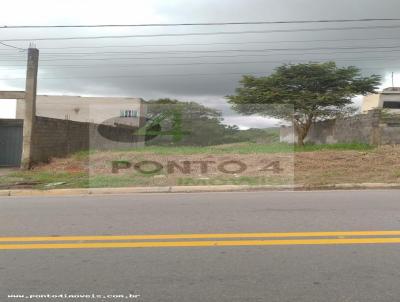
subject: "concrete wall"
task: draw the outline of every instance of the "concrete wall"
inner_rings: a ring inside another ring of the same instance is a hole
[[[105,122],[112,125],[116,119],[117,123],[134,126],[138,126],[143,106],[143,102],[138,98],[116,97],[91,97],[69,96],[41,95],[37,95],[36,100],[36,116],[40,116],[44,117],[82,122],[88,122],[98,124],[102,124]],[[24,119],[25,104],[25,100],[17,100],[16,118],[20,119]],[[137,112],[138,116],[134,117],[121,117],[121,113],[129,110]]]
[[[323,121],[313,124],[305,141],[318,144],[349,143],[355,142],[375,145],[396,144],[400,144],[400,115],[388,115],[378,110],[372,110],[365,114],[360,114],[352,117]],[[292,127],[281,127],[280,137],[280,141],[290,143],[297,142],[297,137]]]
[[[111,126],[57,119],[42,117],[36,117],[35,124],[35,129],[32,144],[32,162],[45,162],[49,160],[53,157],[64,157],[72,153],[83,150],[96,150],[119,149],[136,147],[144,145],[142,136],[139,138],[132,135],[135,129],[131,127],[124,128]],[[114,138],[112,140],[107,138]]]

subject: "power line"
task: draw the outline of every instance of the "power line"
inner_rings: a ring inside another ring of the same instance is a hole
[[[373,49],[396,49],[400,48],[400,45],[396,45],[394,46],[376,46],[336,47],[323,47],[301,48],[279,48],[257,49],[231,49],[209,50],[179,50],[157,51],[131,52],[133,51],[125,52],[114,51],[108,52],[70,52],[66,53],[60,52],[42,52],[41,55],[50,55],[52,56],[59,55],[63,56],[68,55],[79,55],[114,54],[170,54],[189,53],[187,54],[196,53],[207,53],[230,52],[253,52],[276,51],[303,51],[326,50],[350,50]],[[14,54],[7,54],[7,57],[9,57]]]
[[[193,36],[225,35],[248,34],[274,33],[297,32],[308,32],[331,31],[356,30],[383,29],[389,29],[400,28],[400,25],[389,25],[387,26],[377,26],[361,27],[357,26],[351,27],[337,27],[315,28],[287,29],[265,30],[241,31],[219,32],[204,32],[180,33],[158,34],[132,35],[120,35],[98,36],[62,37],[40,38],[29,38],[7,39],[1,40],[7,42],[30,41],[45,41],[68,40],[76,40],[99,39],[109,39],[132,38],[138,38],[161,37]]]
[[[105,68],[118,67],[118,69],[123,68],[131,68],[141,66],[150,66],[154,67],[163,66],[182,66],[205,65],[219,65],[242,64],[267,64],[288,63],[292,63],[307,62],[310,60],[281,60],[279,61],[238,61],[216,62],[206,62],[184,63],[179,63],[175,64],[167,63],[156,64],[158,63],[144,64],[122,65],[109,65],[111,64],[103,65],[50,65],[44,67],[57,67],[57,70],[62,69],[72,69],[81,68],[86,69],[95,67],[96,68]],[[8,68],[2,68],[1,70],[8,70],[19,71],[22,69]],[[330,61],[330,59],[320,59],[317,61]],[[337,60],[340,61],[348,61],[349,59],[345,60]],[[354,61],[360,61],[359,59]]]
[[[333,60],[340,61],[356,61],[375,60],[398,59],[400,59],[398,56],[385,56],[383,57],[361,57],[353,58],[355,57],[333,58],[315,58],[311,61],[331,61]],[[42,67],[51,67],[55,66],[60,67],[69,67],[73,66],[80,67],[87,67],[106,66],[110,67],[115,66],[119,67],[124,66],[136,66],[136,63],[130,65],[128,64],[121,65],[111,64],[105,64],[101,65],[97,64],[96,65],[92,64],[88,65],[69,65],[71,64],[65,65],[42,65]],[[292,62],[297,60],[277,60],[275,61],[263,61],[266,62],[277,63],[288,62]],[[217,56],[223,58],[230,57],[228,58],[235,57],[244,57],[241,55],[236,56]],[[149,64],[142,64],[145,65],[161,65],[158,63],[151,63]],[[256,57],[270,57],[267,55],[260,55]],[[310,61],[309,59],[304,59],[300,61]],[[192,57],[195,58],[205,58],[203,57]],[[25,67],[25,65],[18,65],[22,67]],[[208,63],[212,64],[215,62],[210,62]],[[172,63],[171,65],[177,65]],[[204,62],[199,62],[202,63]]]
[[[99,76],[77,77],[52,77],[44,78],[38,77],[38,79],[43,80],[48,80],[69,79],[75,79],[79,78],[80,79],[84,78],[88,79],[97,78],[131,78],[152,77],[156,77],[179,76],[208,76],[231,75],[240,75],[261,74],[265,74],[265,72],[239,72],[237,73],[198,73],[170,74],[157,74],[135,75],[128,75],[130,76],[122,75]],[[25,76],[20,78],[0,78],[0,80],[25,80]]]
[[[311,53],[304,53],[304,51],[324,50],[350,50],[373,49],[389,49],[392,50],[388,52],[399,51],[400,45],[395,46],[376,46],[368,47],[370,46],[362,47],[338,47],[334,48],[330,47],[304,48],[287,48],[255,49],[231,49],[215,50],[193,51],[177,51],[155,52],[103,52],[81,53],[42,53],[42,54],[54,56],[55,55],[59,55],[63,56],[68,55],[84,55],[107,54],[169,54],[182,53],[186,54],[207,53],[230,52],[257,52],[280,51],[303,51],[301,54],[322,54],[313,52]],[[151,59],[176,58],[193,58],[192,56],[190,57],[154,57]],[[89,60],[93,59],[97,60],[104,59],[125,59],[123,58],[108,58],[86,58],[83,60]],[[361,52],[334,52],[337,53],[363,53]],[[386,52],[384,51],[377,50],[373,52]],[[59,58],[59,60],[68,60],[63,58]],[[136,58],[139,59],[149,59],[147,58]],[[290,54],[280,54],[283,55],[292,55]],[[9,54],[6,58],[10,59]],[[56,60],[53,57],[52,60]],[[82,58],[76,58],[80,60]]]
[[[294,63],[299,63],[310,62],[310,60],[287,60],[265,61],[238,61],[216,62],[202,62],[180,63],[164,63],[136,64],[126,65],[128,64],[120,65],[111,64],[95,65],[46,65],[42,67],[57,67],[57,70],[63,69],[78,68],[84,68],[86,69],[95,67],[98,68],[107,68],[109,69],[113,67],[124,68],[129,68],[141,66],[152,66],[156,67],[161,66],[175,66],[198,65],[217,65],[240,64],[265,64],[269,63],[274,64],[281,63],[285,63],[289,64]],[[376,61],[390,59],[398,59],[398,57],[361,57],[356,59],[352,58],[343,58],[335,60],[337,61],[353,61],[351,62],[369,60]],[[330,58],[319,58],[314,60],[311,60],[311,62],[320,61],[318,62],[326,61],[330,61],[334,59]],[[0,70],[4,70],[21,71],[21,69],[11,68],[1,68]],[[19,67],[24,68],[24,65],[19,65],[14,67]]]
[[[210,58],[217,58],[240,57],[262,57],[271,56],[271,54],[244,54],[240,55],[222,55],[188,56],[174,56],[152,57],[113,57],[91,58],[93,57],[85,58],[57,58],[41,59],[41,62],[68,61],[102,61],[125,60],[146,60],[169,59],[187,59]],[[291,53],[277,54],[275,55],[284,56],[317,55],[322,54],[351,54],[374,53],[390,53],[399,52],[400,48],[395,50],[378,50],[370,51],[372,50],[360,51],[343,51],[327,52],[295,53]],[[8,57],[3,60],[0,59],[0,61],[24,62],[24,59],[12,58]],[[333,58],[333,60],[339,59],[341,58]]]
[[[192,56],[190,57],[149,57],[145,58],[135,57],[115,57],[93,58],[55,58],[43,59],[40,61],[72,61],[76,60],[83,61],[89,60],[90,61],[101,61],[124,60],[132,60],[155,59],[184,59],[197,58],[202,57],[198,56],[196,57]],[[286,53],[280,53],[275,55],[284,56],[295,56],[304,55],[327,54],[351,54],[374,53],[390,53],[399,52],[400,49],[394,49],[390,50],[378,50],[370,51],[372,50],[360,51],[345,51],[323,52],[318,52]],[[241,56],[256,56],[251,54],[245,54]],[[202,56],[203,58],[210,57],[217,57],[217,56]],[[218,56],[218,57],[231,57],[226,55]],[[264,55],[258,55],[258,56],[265,56],[271,56],[271,54]],[[258,52],[257,50],[252,52]],[[17,59],[13,61],[18,61]],[[24,61],[23,59],[19,61]]]
[[[335,39],[301,40],[292,40],[260,41],[232,42],[220,42],[198,43],[187,43],[165,44],[151,44],[129,45],[115,45],[93,46],[75,46],[53,47],[40,47],[41,50],[60,49],[89,49],[118,48],[128,48],[151,47],[158,47],[181,46],[200,46],[223,45],[232,45],[255,44],[265,44],[288,43],[304,43],[327,42],[352,41],[365,41],[388,40],[399,40],[400,37],[377,37],[375,38],[357,38]],[[2,51],[8,51],[7,49]]]
[[[153,67],[162,66],[180,66],[203,65],[217,65],[240,64],[253,64],[258,63],[256,64],[267,63],[278,63],[287,62],[285,61],[230,61],[226,62],[206,62],[184,63],[162,63],[158,64],[158,63],[143,64],[123,65],[119,65],[118,68],[129,68],[141,66],[155,66]],[[94,67],[98,68],[99,67],[105,68],[116,67],[116,65],[112,65],[108,64],[109,65],[94,65],[90,66],[84,65],[61,65],[65,67],[60,68],[58,67],[57,69],[81,68]],[[7,70],[18,70],[16,69],[6,69]],[[56,65],[51,66],[55,68]],[[5,70],[5,69],[1,69],[1,70]]]
[[[1,41],[0,40],[0,44],[4,46],[19,50],[26,51],[26,49],[21,48],[8,44]]]
[[[279,48],[257,49],[232,49],[210,50],[176,50],[160,51],[128,52],[120,52],[116,51],[112,52],[70,52],[66,53],[58,52],[42,52],[41,55],[85,55],[108,54],[163,54],[196,53],[207,53],[230,52],[251,52],[284,51],[297,51],[330,50],[344,50],[379,49],[396,49],[400,48],[400,44],[395,46],[369,46],[347,47],[324,47],[302,48]]]
[[[133,78],[156,77],[163,77],[178,76],[176,77],[185,76],[209,76],[232,75],[255,75],[259,74],[262,75],[266,75],[265,71],[261,72],[247,72],[213,73],[193,73],[171,74],[153,74],[131,75],[118,75],[96,76],[90,76],[56,77],[51,77],[43,78],[39,77],[38,79],[43,80],[49,80],[70,79],[90,79],[113,78]],[[1,80],[25,80],[25,77],[19,78],[4,78],[0,79]]]
[[[361,22],[391,21],[400,21],[400,18],[364,18],[360,19],[337,19],[315,20],[297,20],[275,21],[254,21],[232,22],[215,22],[193,23],[163,23],[141,24],[106,24],[84,25],[79,25],[75,24],[71,25],[8,25],[0,26],[0,29],[17,29],[40,28],[84,28],[119,27],[167,27],[190,26],[215,26],[238,25],[260,25],[283,24],[299,24],[322,23],[338,23]]]

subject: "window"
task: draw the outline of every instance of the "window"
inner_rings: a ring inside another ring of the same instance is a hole
[[[396,109],[400,109],[400,101],[387,101],[383,102],[383,108]]]
[[[137,110],[121,110],[120,113],[120,117],[126,117],[124,118],[131,117],[138,117],[138,113]]]

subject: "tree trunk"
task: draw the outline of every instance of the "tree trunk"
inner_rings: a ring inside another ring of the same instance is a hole
[[[313,120],[313,114],[311,114],[307,116],[305,122],[295,121],[294,123],[294,127],[296,131],[297,137],[297,145],[303,147],[304,145],[304,139],[306,138],[312,124]]]
[[[301,147],[305,146],[304,145],[304,140],[305,136],[304,133],[300,133],[303,131],[298,131],[297,136],[297,145]]]

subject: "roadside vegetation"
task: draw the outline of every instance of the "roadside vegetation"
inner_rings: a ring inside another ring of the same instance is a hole
[[[361,150],[366,151],[374,149],[374,146],[358,143],[325,144],[323,145],[307,144],[303,146],[298,146],[285,143],[261,144],[247,142],[249,143],[244,143],[228,144],[209,146],[149,146],[130,149],[129,150],[123,149],[107,151],[115,153],[122,152],[127,152],[148,154],[171,155],[209,154],[248,154],[257,153],[261,154],[278,153],[306,152],[330,150]],[[94,154],[104,152],[102,151],[82,151],[71,156],[78,160],[82,160]]]
[[[302,183],[310,185],[340,182],[377,182],[381,181],[394,182],[399,181],[400,175],[400,148],[391,147],[385,148],[376,148],[370,145],[354,143],[350,144],[315,145],[307,144],[303,147],[280,143],[267,144],[247,143],[238,143],[212,146],[181,146],[177,147],[167,146],[151,146],[127,150],[79,152],[67,158],[53,159],[50,163],[39,165],[30,171],[22,171],[16,170],[0,177],[0,189],[15,188],[33,188],[40,189],[69,188],[110,187],[180,185],[198,185],[241,184],[249,185],[266,184],[287,184]],[[137,160],[151,160],[163,162],[167,160],[174,160],[178,161],[187,160],[195,161],[202,160],[221,160],[238,159],[256,166],[264,159],[274,160],[275,157],[287,161],[293,160],[292,172],[285,175],[267,175],[254,169],[243,175],[201,175],[200,173],[183,177],[179,175],[172,177],[163,173],[144,175],[131,169],[121,174],[111,174],[109,166],[112,160],[130,158]],[[91,171],[92,166],[99,170]]]

